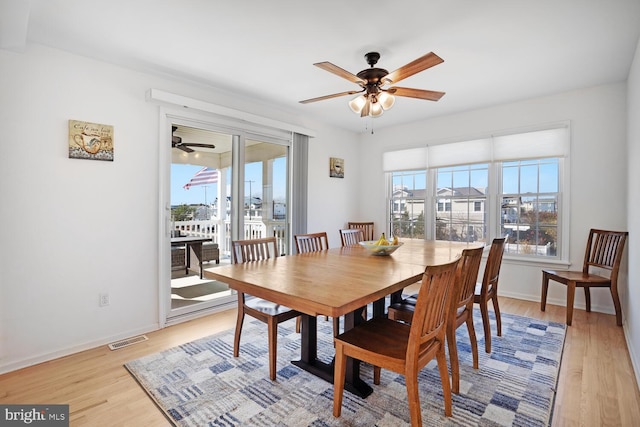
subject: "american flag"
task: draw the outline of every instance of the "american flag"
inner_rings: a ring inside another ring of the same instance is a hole
[[[218,182],[218,171],[215,169],[207,167],[204,167],[194,175],[188,183],[182,187],[187,190],[191,187],[194,186],[210,184]]]

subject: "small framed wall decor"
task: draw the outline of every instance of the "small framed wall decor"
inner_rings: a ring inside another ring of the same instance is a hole
[[[337,158],[331,157],[330,159],[329,170],[329,176],[331,177],[340,178],[344,178],[344,160],[341,158]]]
[[[69,158],[85,159],[113,161],[114,157],[114,152],[113,135],[114,131],[113,126],[74,120],[69,120]]]

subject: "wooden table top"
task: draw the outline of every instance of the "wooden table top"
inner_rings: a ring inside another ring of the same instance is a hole
[[[361,246],[333,248],[325,251],[278,257],[269,260],[204,269],[204,277],[225,282],[232,288],[245,293],[281,304],[310,315],[341,316],[421,280],[426,266],[448,262],[460,254],[464,248],[478,247],[478,244],[415,240],[406,239],[402,247],[389,256],[374,256]]]
[[[172,237],[171,240],[171,244],[174,245],[192,243],[202,243],[211,241],[210,237],[186,236],[183,236],[179,237]]]

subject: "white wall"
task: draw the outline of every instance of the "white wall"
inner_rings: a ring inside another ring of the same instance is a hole
[[[623,310],[627,313],[627,321],[625,329],[630,354],[636,374],[636,380],[640,384],[640,312],[637,307],[640,300],[640,291],[638,287],[640,275],[640,267],[637,262],[640,250],[640,217],[637,213],[640,209],[640,161],[640,108],[640,43],[638,43],[633,63],[630,72],[628,82],[628,110],[627,114],[628,120],[628,144],[627,148],[628,174],[628,189],[627,193],[628,205],[628,218],[629,242],[628,249],[629,259],[634,261],[629,263],[629,281],[628,296],[623,306]]]
[[[358,187],[360,174],[359,149],[357,142],[357,136],[349,132],[320,128],[322,133],[322,140],[315,138],[310,140],[309,159],[309,183],[311,187],[308,205],[308,232],[316,232],[327,231],[330,247],[337,247],[341,245],[339,229],[345,228],[348,221],[358,221],[360,208],[358,201],[360,197],[360,192]],[[336,157],[344,159],[345,178],[335,178],[329,177],[329,157]]]
[[[311,228],[336,230],[355,213],[349,199],[355,192],[357,170],[356,139],[354,135],[325,128],[317,123],[233,95],[122,68],[37,45],[28,45],[25,54],[0,50],[0,130],[0,221],[3,225],[0,249],[0,373],[158,328],[159,258],[158,250],[159,168],[159,107],[145,101],[145,91],[155,88],[317,130],[319,135],[311,141],[309,205]],[[115,162],[68,159],[68,119],[96,122],[114,126]],[[348,175],[344,180],[328,179],[329,156],[344,157]],[[102,291],[110,294],[111,304],[107,307],[98,307],[98,296]]]
[[[375,221],[384,222],[384,177],[381,171],[382,153],[390,150],[436,144],[455,140],[472,139],[495,132],[554,122],[570,120],[572,133],[571,152],[571,191],[570,258],[573,267],[581,268],[587,235],[590,228],[626,229],[627,168],[626,155],[626,85],[622,83],[591,88],[492,107],[377,131],[374,135],[362,134],[360,143],[363,162],[372,167],[364,168],[360,184],[365,188],[366,197],[362,198],[363,210],[377,213]],[[541,266],[517,263],[504,258],[499,290],[502,295],[537,301],[540,297]],[[610,294],[605,290],[595,290],[592,294],[592,307],[594,311],[614,312]],[[551,284],[548,302],[552,304],[565,304],[566,287]],[[576,293],[576,307],[584,307],[584,294]],[[622,294],[627,295],[626,274],[623,273]],[[389,114],[401,114],[402,105],[397,104]]]

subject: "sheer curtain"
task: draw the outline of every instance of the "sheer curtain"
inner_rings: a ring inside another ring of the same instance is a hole
[[[308,181],[308,152],[309,136],[294,132],[291,157],[292,170],[291,179],[292,177],[291,192],[292,205],[291,226],[291,236],[298,234],[303,234],[307,232]]]

